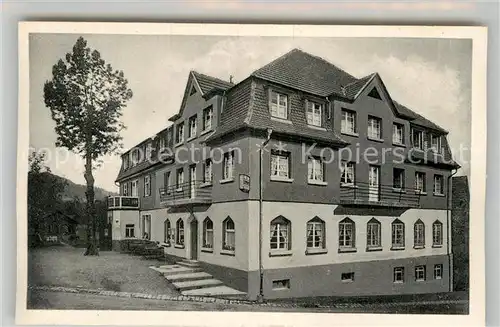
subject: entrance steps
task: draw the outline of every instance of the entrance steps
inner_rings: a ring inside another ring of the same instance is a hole
[[[150,267],[150,268],[159,272],[183,295],[211,296],[224,297],[233,297],[235,296],[242,297],[246,295],[246,293],[227,286],[221,281],[215,278],[210,274],[203,271],[199,262],[195,260],[184,259],[173,265],[167,265],[156,267]]]

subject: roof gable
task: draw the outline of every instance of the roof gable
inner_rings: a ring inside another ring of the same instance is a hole
[[[342,87],[358,80],[357,79],[331,63],[319,57],[310,54],[298,49],[294,49],[252,73],[253,76],[292,88],[316,95],[325,97],[333,93],[342,94]]]

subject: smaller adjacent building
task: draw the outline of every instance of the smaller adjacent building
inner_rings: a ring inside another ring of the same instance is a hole
[[[30,240],[30,244],[41,243],[54,243],[67,242],[71,239],[76,237],[79,223],[75,218],[68,215],[59,210],[55,210],[49,213],[44,216],[41,223],[36,227],[37,231],[33,230],[29,232]]]
[[[469,288],[469,204],[470,196],[467,176],[457,176],[452,178],[452,185],[453,183],[452,194],[451,224],[452,230],[452,251],[454,260],[453,283],[453,289],[456,291],[467,291]]]

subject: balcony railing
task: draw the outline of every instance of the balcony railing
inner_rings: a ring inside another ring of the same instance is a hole
[[[374,186],[367,183],[357,183],[354,185],[342,185],[340,193],[340,203],[348,205],[365,205],[391,207],[410,208],[414,208],[419,207],[420,199],[420,193],[412,188],[396,188],[391,185],[382,185]]]
[[[138,197],[128,196],[109,196],[108,199],[108,209],[138,209],[139,207],[139,201]]]
[[[212,201],[211,191],[211,187],[202,181],[191,181],[159,189],[160,195],[160,202],[167,206],[178,206],[190,204],[210,204]]]

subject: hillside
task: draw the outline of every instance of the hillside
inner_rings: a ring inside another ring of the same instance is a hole
[[[85,202],[85,193],[86,187],[85,185],[77,184],[70,180],[60,176],[53,174],[52,175],[56,178],[67,184],[66,185],[65,189],[62,195],[62,200],[65,201],[72,200],[76,197]],[[94,187],[95,195],[95,200],[104,200],[107,196],[112,195],[117,195],[117,193],[109,191],[103,189],[98,187]]]

